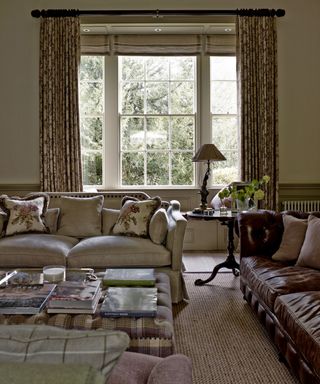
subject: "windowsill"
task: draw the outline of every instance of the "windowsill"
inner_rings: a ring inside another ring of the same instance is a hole
[[[170,191],[185,191],[183,190],[189,191],[198,190],[202,187],[198,186],[199,187],[191,186],[173,187],[163,186],[153,187],[138,186],[134,187],[130,187],[108,188],[104,188],[102,187],[92,188],[95,189],[99,192],[110,191],[155,191],[159,190]],[[224,187],[226,186],[224,185],[218,185],[214,186],[208,187],[208,191],[215,190],[219,190]],[[87,190],[85,186],[84,189],[86,189]]]

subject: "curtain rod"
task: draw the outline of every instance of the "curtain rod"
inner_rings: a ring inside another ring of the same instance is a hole
[[[31,11],[31,15],[36,18],[45,17],[61,17],[87,15],[99,15],[122,16],[126,17],[137,16],[150,16],[157,19],[167,16],[206,16],[217,15],[226,16],[230,15],[251,16],[273,16],[282,17],[286,14],[284,9],[247,9],[225,10],[152,10],[89,10],[67,9],[55,9],[41,10],[37,9]]]

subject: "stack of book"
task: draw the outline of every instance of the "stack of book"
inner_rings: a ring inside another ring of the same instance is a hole
[[[96,310],[102,294],[99,280],[95,281],[86,282],[70,281],[65,281],[58,284],[55,289],[48,303],[47,310],[48,313],[70,313],[93,314]]]
[[[56,286],[55,284],[37,285],[38,284],[30,285],[12,285],[8,284],[0,289],[0,313],[3,314],[30,314],[28,315],[36,314],[43,310],[48,300],[52,294]]]
[[[157,310],[157,289],[155,286],[155,280],[154,269],[107,269],[102,279],[103,285],[108,287],[105,297],[100,309],[100,317],[152,317],[156,316]]]

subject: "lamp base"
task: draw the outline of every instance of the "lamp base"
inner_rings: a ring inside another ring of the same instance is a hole
[[[207,203],[201,203],[200,205],[200,209],[203,211],[207,209],[208,207]]]

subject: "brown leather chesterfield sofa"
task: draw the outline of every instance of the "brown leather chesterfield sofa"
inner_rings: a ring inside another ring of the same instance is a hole
[[[285,362],[301,382],[305,384],[320,384],[320,270],[296,265],[296,261],[274,261],[271,257],[278,249],[281,243],[284,227],[283,218],[285,212],[262,211],[238,213],[237,229],[240,240],[240,285],[245,300],[249,303],[278,349],[281,360]],[[289,211],[285,213],[298,218],[307,219],[309,214]],[[320,212],[316,212],[313,216],[320,217]]]

